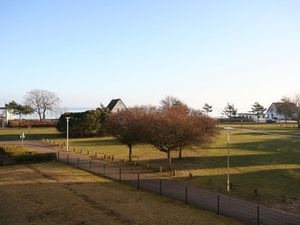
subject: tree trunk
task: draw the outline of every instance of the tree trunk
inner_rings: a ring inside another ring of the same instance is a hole
[[[37,111],[40,121],[42,121],[42,114],[39,110]]]
[[[20,129],[21,127],[21,113],[19,116],[18,128]]]
[[[128,145],[129,151],[129,162],[133,161],[132,160],[132,145],[130,145],[132,144]]]
[[[168,161],[168,168],[170,172],[172,169],[172,165],[171,154],[170,153],[172,152],[168,151],[167,153]]]
[[[46,118],[46,111],[43,111],[43,120],[47,119]]]
[[[182,147],[180,145],[179,150],[179,154],[178,159],[182,159]]]

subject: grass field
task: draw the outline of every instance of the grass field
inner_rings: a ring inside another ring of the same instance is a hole
[[[136,224],[155,225],[159,224],[178,225],[182,224],[213,225],[242,225],[242,223],[229,218],[188,206],[183,203],[142,191],[139,192],[133,187],[95,176],[91,174],[65,165],[57,162],[1,167],[0,171],[0,224],[21,225],[43,224],[48,225],[52,224],[89,225],[94,224],[113,225]]]
[[[230,195],[234,196],[297,213],[300,211],[300,129],[289,127],[285,127],[285,125],[271,124],[269,125],[243,125],[243,129],[256,130],[260,130],[273,133],[273,134],[254,133],[247,131],[243,131],[237,130],[231,131],[231,163],[230,173],[233,186]],[[225,130],[221,129],[213,144],[209,148],[194,150],[185,150],[183,154],[184,158],[180,160],[173,158],[173,165],[177,172],[177,176],[169,178],[179,180],[191,185],[204,188],[215,191],[226,193],[226,181],[227,139]],[[109,155],[115,155],[117,159],[126,159],[128,152],[127,147],[119,143],[116,139],[109,137],[104,137],[100,138],[71,139],[70,144],[82,149]],[[167,167],[166,155],[151,147],[146,145],[138,145],[133,148],[134,160],[143,165],[148,162],[152,168],[157,168],[160,166]],[[47,132],[50,136],[57,136],[56,130],[48,130]],[[65,139],[55,139],[59,142],[64,143]],[[6,135],[2,136],[0,130],[0,141]],[[178,156],[176,152],[172,156],[174,157]],[[158,175],[167,176],[167,173]],[[238,128],[241,125],[233,125]],[[188,176],[192,173],[192,178]]]

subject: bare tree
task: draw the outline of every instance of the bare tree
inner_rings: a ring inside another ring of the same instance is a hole
[[[48,91],[46,90],[42,90],[37,89],[29,91],[25,97],[25,104],[29,105],[38,115],[40,120],[42,120],[46,119],[46,113],[47,111],[51,111],[53,112],[58,105],[60,100],[58,96],[53,92]]]
[[[127,145],[129,150],[129,155],[128,157],[129,161],[132,161],[132,149],[133,145],[143,142],[145,136],[144,132],[146,114],[148,109],[145,107],[135,107],[131,108],[128,108],[125,110],[110,115],[105,125],[108,132],[118,139],[122,143]]]
[[[181,150],[185,147],[189,147],[203,144],[208,143],[210,139],[216,131],[215,122],[211,119],[198,111],[194,111],[185,107],[172,107],[168,109],[161,111],[155,111],[148,114],[148,121],[146,122],[147,126],[144,128],[147,132],[144,133],[147,135],[147,142],[155,147],[160,151],[164,152],[167,154],[169,170],[173,169],[172,168],[172,163],[171,152]]]
[[[160,102],[161,108],[164,110],[168,109],[172,107],[179,106],[183,106],[183,105],[187,107],[181,100],[175,97],[171,96],[168,96],[166,97],[162,100]]]
[[[298,126],[299,129],[300,127],[300,94],[297,94],[293,97],[292,102],[294,103],[295,107],[295,111],[293,115],[293,120],[294,118],[297,122]]]
[[[287,97],[283,97],[281,100],[281,104],[277,107],[279,113],[284,116],[286,124],[288,119],[293,119],[293,117],[295,117],[296,110],[296,106],[292,99],[291,99]]]

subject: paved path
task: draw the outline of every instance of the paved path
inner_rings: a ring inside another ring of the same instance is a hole
[[[264,225],[300,225],[300,216],[282,211],[261,206],[245,201],[197,188],[193,187],[189,187],[182,183],[170,180],[165,180],[157,178],[149,177],[149,174],[140,172],[138,168],[135,170],[129,170],[124,167],[119,167],[114,164],[94,159],[90,156],[72,152],[68,153],[53,145],[50,145],[35,141],[25,141],[24,145],[39,152],[57,152],[58,160],[105,177],[123,182],[129,183],[139,188],[170,197],[196,206],[214,211],[218,213],[239,219],[249,224]],[[0,142],[0,145],[9,144],[19,145],[22,143],[14,141],[15,142]]]

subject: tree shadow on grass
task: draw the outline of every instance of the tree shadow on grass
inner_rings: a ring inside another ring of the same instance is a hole
[[[259,203],[266,203],[269,207],[274,207],[274,202],[277,207],[282,209],[291,211],[295,213],[300,213],[300,186],[299,181],[300,173],[300,169],[283,169],[279,170],[267,170],[256,172],[237,174],[230,174],[230,180],[232,184],[230,195],[243,198],[249,200]],[[191,178],[175,178],[177,180],[199,187],[222,193],[227,194],[226,189],[226,174],[222,175],[210,176],[194,176]]]
[[[278,139],[274,140],[255,142],[249,142],[243,143],[231,144],[230,149],[231,156],[230,159],[230,163],[232,167],[255,166],[271,165],[282,164],[300,164],[300,142],[292,142],[288,139]],[[190,157],[188,156],[181,159],[175,158],[172,159],[173,169],[194,169],[217,168],[222,168],[227,166],[227,149],[224,145],[224,155],[220,156],[196,156]],[[138,162],[144,163],[148,163],[152,165],[157,167],[161,166],[165,167],[167,166],[167,162],[166,158],[158,158],[160,159],[146,160],[142,160]],[[244,150],[253,151],[253,154],[249,154],[241,155],[235,155],[235,150],[239,150]],[[184,150],[183,155],[184,157]]]
[[[73,139],[75,144],[81,145],[80,144],[87,146],[105,146],[124,145],[117,140],[118,139],[108,138],[100,138],[98,139],[88,139],[84,140],[80,139],[80,140]]]
[[[46,139],[54,139],[63,138],[63,135],[59,134],[26,134],[25,132],[25,140],[42,140],[43,138]],[[0,141],[16,141],[20,140],[20,134],[8,134],[10,135],[3,134],[5,135],[0,135]]]

